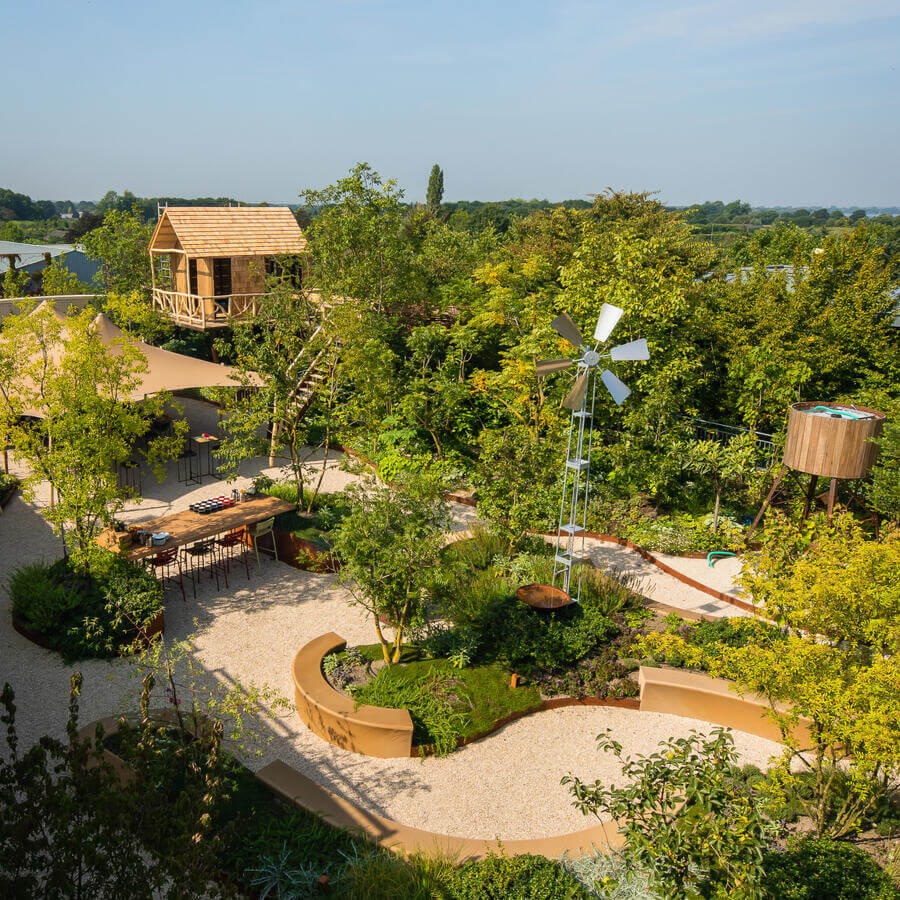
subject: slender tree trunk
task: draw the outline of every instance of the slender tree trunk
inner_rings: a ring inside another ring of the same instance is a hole
[[[720,508],[721,494],[722,492],[720,488],[716,488],[716,492],[714,510],[714,516],[713,529],[714,533],[717,532]]]

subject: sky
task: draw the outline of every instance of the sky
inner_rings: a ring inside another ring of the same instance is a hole
[[[30,2],[3,14],[6,36],[0,56],[0,184],[39,199],[97,199],[110,188],[143,196],[229,196],[248,201],[295,202],[301,189],[331,184],[361,160],[398,182],[410,200],[424,200],[428,173],[436,161],[445,172],[445,199],[584,198],[607,188],[656,191],[664,202],[677,205],[739,198],[755,205],[900,205],[900,0],[704,0],[700,2],[489,0],[434,3],[427,0],[333,0],[329,2],[197,0]]]

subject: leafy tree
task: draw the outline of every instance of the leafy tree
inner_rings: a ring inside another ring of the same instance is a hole
[[[384,181],[367,163],[360,163],[344,178],[321,190],[308,189],[300,193],[305,205],[320,208],[319,214],[309,229],[309,253],[313,278],[319,289],[332,298],[351,298],[380,314],[387,311],[399,313],[418,300],[413,251],[403,232],[405,210],[402,191],[393,180]]]
[[[126,293],[136,290],[146,291],[150,283],[150,262],[147,249],[152,232],[136,205],[129,210],[112,209],[104,215],[103,224],[85,234],[83,239],[86,255],[101,263],[96,279],[104,291]]]
[[[29,276],[21,270],[10,267],[4,274],[2,286],[3,290],[2,292],[4,297],[19,297],[24,296],[29,280]]]
[[[666,897],[756,897],[763,870],[763,855],[774,832],[759,797],[749,792],[736,771],[737,756],[731,734],[717,727],[707,736],[693,732],[686,738],[670,739],[661,743],[659,752],[624,758],[622,746],[606,733],[597,736],[598,748],[613,755],[621,765],[624,787],[607,786],[598,780],[591,785],[570,774],[561,779],[573,795],[573,805],[585,814],[617,821],[626,841],[626,852],[653,873],[654,879]]]
[[[221,341],[222,351],[233,355],[243,383],[253,390],[228,391],[226,395],[228,414],[222,423],[224,438],[219,451],[227,470],[236,473],[243,460],[266,453],[286,455],[297,490],[298,501],[302,503],[313,423],[306,396],[301,390],[306,372],[315,364],[315,371],[325,376],[318,389],[319,407],[329,411],[333,408],[335,347],[318,330],[323,312],[316,298],[285,283],[270,283],[270,290],[256,315],[235,324],[230,344]],[[268,423],[272,423],[270,436],[265,437]]]
[[[22,242],[24,238],[24,232],[21,226],[14,222],[4,222],[0,227],[0,240],[15,242]]]
[[[872,483],[869,493],[870,501],[876,510],[896,521],[900,521],[900,423],[888,421],[884,426],[883,432],[879,440],[879,458],[872,472]]]
[[[735,681],[740,692],[754,692],[766,697],[770,704],[766,712],[779,729],[786,751],[769,777],[785,801],[799,803],[812,820],[817,834],[840,838],[857,831],[864,815],[890,791],[900,767],[900,727],[897,720],[896,698],[900,695],[900,663],[894,658],[877,658],[869,665],[848,651],[791,634],[785,641],[726,649],[712,671]],[[805,773],[812,774],[811,784]]]
[[[727,489],[741,484],[755,470],[755,440],[751,434],[742,434],[732,438],[726,443],[712,439],[689,442],[682,442],[675,445],[674,452],[680,459],[683,470],[710,479],[715,496],[713,519],[713,532],[717,531],[722,493]]]
[[[139,403],[127,400],[146,364],[138,350],[128,340],[114,350],[104,345],[92,327],[93,310],[87,309],[60,322],[49,309],[5,318],[0,339],[0,441],[10,445],[17,457],[27,463],[30,474],[21,482],[25,496],[32,496],[42,480],[50,483],[56,502],[44,513],[54,527],[83,558],[94,547],[94,538],[131,494],[117,482],[117,466],[131,458],[138,441],[146,437],[153,419],[164,411],[168,397],[160,393]],[[141,451],[162,477],[162,463],[178,454],[188,424],[177,423],[175,436],[150,439]]]
[[[428,211],[432,214],[439,212],[444,190],[444,175],[440,166],[436,162],[431,170],[428,182],[427,190],[426,203]]]
[[[491,530],[505,539],[510,550],[517,546],[528,531],[535,528],[547,527],[558,506],[558,472],[553,468],[559,457],[558,449],[547,441],[535,441],[527,429],[519,425],[509,425],[503,428],[483,430],[479,439],[480,453],[474,477],[478,515],[490,524]]]
[[[46,296],[62,296],[89,293],[90,289],[83,285],[74,274],[69,271],[65,264],[63,256],[57,256],[43,271],[41,277],[41,292]]]
[[[351,508],[332,535],[333,550],[343,564],[338,577],[348,586],[354,601],[371,614],[386,665],[399,662],[405,637],[410,630],[422,621],[428,588],[432,584],[439,562],[448,515],[447,507],[438,497],[433,486],[421,481],[412,481],[402,490],[378,485],[355,485],[346,491]],[[392,641],[386,637],[381,621],[387,621],[395,632]]]
[[[117,773],[105,762],[102,731],[90,740],[78,736],[78,715],[82,678],[78,672],[71,677],[69,713],[65,742],[44,735],[27,752],[20,751],[13,690],[6,683],[0,696],[0,721],[5,727],[5,752],[0,754],[0,891],[6,897],[54,896],[87,900],[122,897],[151,898],[165,884],[164,871],[145,851],[132,830],[134,807],[130,793],[124,791]]]
[[[896,699],[900,694],[900,664],[896,655],[900,640],[900,591],[897,584],[900,538],[895,531],[878,540],[867,540],[848,514],[842,514],[829,526],[820,515],[808,523],[802,535],[781,515],[768,524],[760,555],[746,559],[743,579],[755,603],[790,632],[787,641],[760,641],[751,646],[724,649],[713,670],[735,681],[741,691],[757,692],[769,700],[768,714],[777,725],[788,748],[777,771],[777,782],[786,794],[799,798],[814,821],[818,833],[840,838],[856,829],[862,817],[887,790],[900,770],[900,728]],[[813,774],[813,791],[809,800],[800,789],[797,767]]]
[[[117,326],[134,337],[147,343],[158,345],[171,338],[175,331],[175,326],[167,317],[148,303],[146,296],[142,291],[136,289],[125,292],[111,291],[104,296],[102,302],[103,311]]]

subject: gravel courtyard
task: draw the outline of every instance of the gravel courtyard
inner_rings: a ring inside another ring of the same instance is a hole
[[[495,734],[446,758],[379,760],[343,751],[309,733],[294,712],[279,709],[274,719],[259,717],[266,740],[260,754],[245,759],[252,769],[280,758],[325,786],[368,809],[416,827],[467,837],[519,839],[549,836],[587,827],[592,823],[571,807],[560,778],[569,771],[587,779],[616,779],[615,763],[596,750],[595,734],[609,727],[628,753],[649,752],[661,739],[711,727],[704,723],[670,715],[597,707],[553,710],[514,722]],[[185,603],[176,587],[167,593],[166,636],[170,639],[191,639],[205,678],[222,682],[267,684],[285,698],[291,697],[290,662],[301,645],[325,631],[336,631],[352,643],[373,641],[373,628],[334,577],[306,573],[269,559],[258,570],[251,561],[251,579],[236,569],[228,589],[216,590],[215,581],[203,580],[196,601],[188,588]],[[21,740],[27,745],[43,733],[63,735],[71,671],[56,655],[32,644],[11,628],[6,577],[13,568],[27,561],[60,556],[60,544],[38,511],[45,497],[30,505],[17,495],[0,518],[0,682],[9,681],[15,689]],[[137,679],[131,662],[87,661],[76,666],[83,674],[82,723],[119,711],[137,691]],[[144,484],[149,499],[123,517],[137,520],[183,508],[199,497],[221,493],[222,483],[209,481],[187,494],[173,485]],[[780,749],[777,744],[741,733],[734,733],[743,760],[762,766]],[[326,475],[327,489],[338,489],[353,477],[333,462]],[[457,528],[467,527],[473,511],[460,507]]]

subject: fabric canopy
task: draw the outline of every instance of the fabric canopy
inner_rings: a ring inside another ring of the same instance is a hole
[[[124,344],[129,343],[139,351],[146,361],[146,371],[136,373],[138,385],[122,399],[138,401],[152,395],[167,391],[174,392],[193,388],[242,386],[238,371],[232,367],[201,360],[153,346],[137,340],[123,332],[104,313],[99,313],[92,322],[92,328],[105,346],[115,355],[121,354]],[[48,311],[63,325],[63,337],[65,333],[66,316],[47,301],[43,301],[30,315]],[[60,345],[50,350],[50,358],[55,365],[60,365],[64,358],[64,349]],[[260,386],[263,381],[254,373],[250,373],[249,385]],[[28,410],[26,414],[38,417],[42,416],[40,410]]]
[[[242,385],[238,371],[231,367],[202,360],[162,349],[130,338],[107,317],[100,312],[93,321],[93,327],[103,343],[114,353],[120,352],[124,342],[130,341],[144,357],[147,363],[147,370],[139,374],[140,383],[129,395],[130,399],[137,400],[157,393],[207,387],[233,387]],[[249,383],[255,386],[262,385],[262,380],[253,372]]]

